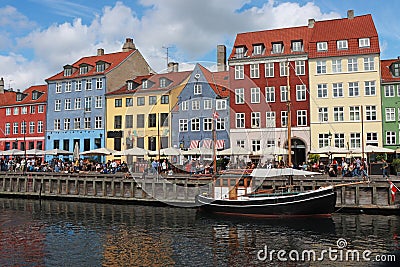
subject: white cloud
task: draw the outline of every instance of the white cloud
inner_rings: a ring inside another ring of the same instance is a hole
[[[190,69],[196,61],[204,60],[215,61],[215,58],[204,58],[208,55],[215,54],[215,49],[218,44],[224,44],[228,45],[227,54],[234,40],[236,33],[242,32],[300,25],[306,25],[309,18],[322,19],[340,17],[336,13],[323,14],[318,6],[312,3],[308,3],[302,6],[295,3],[277,3],[270,1],[259,7],[246,8],[247,0],[184,0],[141,0],[140,4],[145,8],[140,16],[126,4],[117,1],[113,6],[105,6],[99,14],[95,15],[90,23],[84,24],[82,19],[77,18],[72,21],[54,24],[44,29],[34,30],[16,39],[20,50],[3,56],[5,61],[0,64],[0,76],[5,76],[14,81],[17,88],[26,88],[33,84],[45,83],[45,79],[59,72],[64,64],[71,64],[81,57],[95,54],[97,48],[104,48],[106,53],[120,51],[126,37],[133,37],[137,47],[148,61],[154,70],[161,71],[166,68],[166,46],[170,47],[169,52],[169,60],[180,62],[181,69]],[[14,8],[0,9],[0,13],[19,15],[20,28],[25,28],[32,23]],[[0,20],[0,25],[9,25],[9,20]],[[3,36],[9,36],[9,43],[13,42],[11,38],[11,31]],[[23,54],[27,51],[31,51],[32,58]],[[53,4],[58,1],[46,1],[46,4]],[[91,8],[83,9],[90,13]],[[56,11],[61,7],[57,6]]]

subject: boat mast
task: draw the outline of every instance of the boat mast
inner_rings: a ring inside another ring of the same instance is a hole
[[[218,115],[217,115],[216,111],[214,111],[212,117],[212,125],[213,143],[213,174],[215,177],[217,170],[216,152],[216,122],[215,122],[217,118]]]
[[[289,65],[289,61],[287,61],[287,105],[287,128],[288,148],[288,164],[290,168],[292,165],[291,142],[291,116],[291,98],[290,81],[289,76],[290,70]]]

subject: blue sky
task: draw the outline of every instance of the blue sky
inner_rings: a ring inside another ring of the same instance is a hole
[[[353,9],[356,15],[372,14],[380,39],[382,59],[396,58],[400,53],[400,19],[397,13],[400,8],[400,1],[390,0],[381,1],[375,0],[316,0],[312,1],[300,0],[295,1],[273,0],[266,1],[258,0],[112,0],[27,0],[23,1],[7,0],[0,0],[0,33],[2,37],[0,44],[0,77],[4,77],[6,88],[25,89],[31,85],[45,84],[45,79],[60,71],[65,64],[71,64],[83,56],[95,55],[98,48],[104,48],[106,53],[119,52],[126,37],[133,38],[136,45],[155,71],[160,72],[166,68],[166,51],[165,47],[169,47],[169,61],[179,62],[181,69],[191,69],[196,61],[213,68],[216,58],[215,48],[219,44],[225,44],[230,53],[236,33],[276,28],[306,25],[309,18],[320,20],[345,17],[348,9]]]

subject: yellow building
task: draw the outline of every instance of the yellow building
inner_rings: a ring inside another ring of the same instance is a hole
[[[350,10],[347,18],[341,19],[316,22],[310,19],[309,26],[315,28],[310,42],[309,61],[310,108],[311,149],[317,149],[328,145],[352,150],[369,144],[382,146],[382,118],[380,106],[380,53],[378,37],[371,15],[354,16],[354,12]]]
[[[191,72],[190,71],[180,72],[175,71],[166,73],[142,76],[138,76],[133,80],[127,81],[126,85],[117,91],[107,94],[106,147],[119,151],[135,147],[143,148],[147,150],[152,151],[156,156],[159,149],[169,147],[171,143],[170,138],[171,129],[170,112],[177,102],[177,96],[184,87]],[[130,162],[131,160],[121,156],[122,161]]]

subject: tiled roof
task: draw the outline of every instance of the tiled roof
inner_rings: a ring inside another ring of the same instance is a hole
[[[94,56],[84,57],[72,64],[73,67],[77,69],[72,75],[68,77],[64,76],[64,70],[49,78],[46,80],[52,80],[69,79],[81,77],[85,77],[100,74],[96,70],[96,62],[103,61],[111,65],[107,68],[106,68],[104,72],[100,72],[102,74],[107,73],[116,67],[128,57],[137,51],[136,49],[125,52],[119,52]],[[82,64],[87,64],[94,67],[85,74],[79,74],[79,66]]]
[[[390,69],[389,69],[392,64],[396,62],[400,63],[400,59],[392,59],[388,60],[381,60],[381,75],[382,83],[392,83],[390,82],[400,83],[400,77],[394,77],[390,71]]]
[[[200,64],[198,64],[205,77],[209,84],[216,94],[222,97],[228,97],[229,95],[228,86],[229,88],[229,72],[227,71],[216,72],[212,72]]]
[[[253,58],[257,57],[274,56],[290,55],[301,54],[307,53],[309,38],[310,40],[312,29],[308,28],[308,26],[303,26],[299,27],[285,28],[280,29],[268,30],[252,32],[241,33],[237,34],[234,45],[229,59],[234,59],[236,54],[235,47],[240,47],[244,46],[247,48],[247,52],[246,56]],[[279,53],[275,54],[271,53],[272,49],[272,43],[276,43],[278,42],[283,42],[284,49],[283,53]],[[299,41],[302,40],[304,51],[298,52],[291,52],[292,41]],[[257,44],[263,44],[265,47],[265,52],[261,55],[253,56],[253,45]]]
[[[22,92],[11,91],[7,90],[4,91],[4,95],[0,95],[0,106],[22,105],[26,104],[41,103],[45,103],[47,100],[47,85],[35,85],[37,86],[32,86],[26,89]],[[32,99],[32,93],[37,90],[40,94],[40,96],[35,100]],[[27,95],[20,101],[15,100],[17,99],[16,95],[20,93],[25,94]]]

